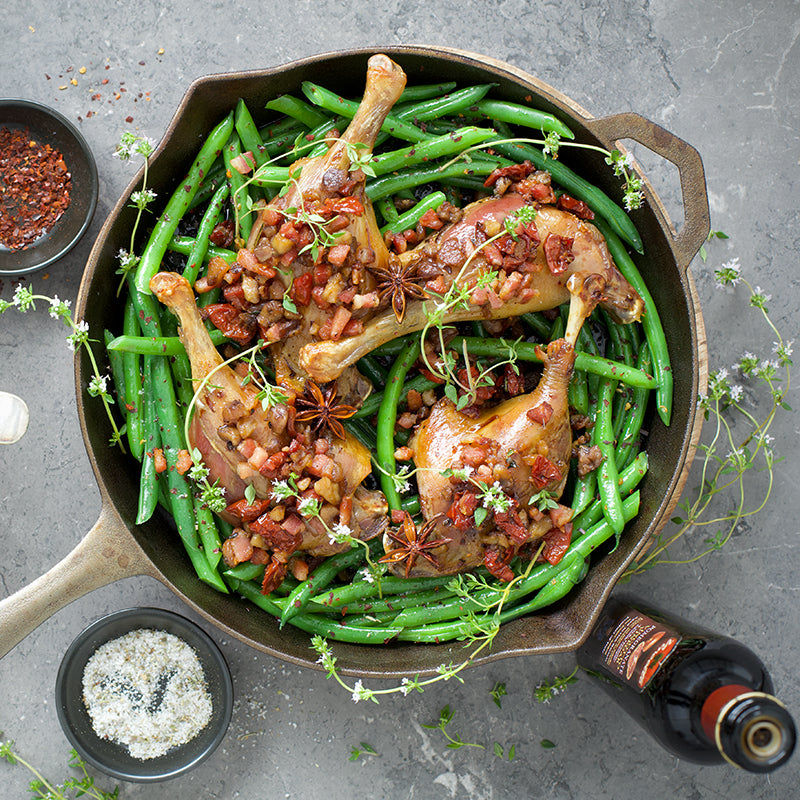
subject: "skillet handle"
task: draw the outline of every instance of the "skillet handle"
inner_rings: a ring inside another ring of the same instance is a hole
[[[57,611],[90,591],[120,579],[151,572],[149,562],[114,512],[104,504],[98,520],[92,528],[67,556],[43,575],[0,602],[0,658]]]
[[[685,271],[707,237],[710,229],[710,217],[704,169],[700,154],[696,149],[664,128],[634,112],[625,112],[611,116],[587,120],[585,124],[596,136],[610,145],[619,140],[632,139],[675,165],[679,174],[685,223],[677,234],[670,228],[671,245],[679,268]],[[667,218],[666,212],[661,208],[663,215]]]

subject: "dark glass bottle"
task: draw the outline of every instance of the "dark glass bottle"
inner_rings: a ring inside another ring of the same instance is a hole
[[[655,609],[630,596],[624,595],[610,599],[584,645],[577,652],[578,663],[632,716],[667,749],[682,759],[708,765],[728,762],[752,772],[770,772],[791,757],[796,737],[794,721],[781,702],[772,696],[773,686],[765,667],[758,657],[741,643]]]

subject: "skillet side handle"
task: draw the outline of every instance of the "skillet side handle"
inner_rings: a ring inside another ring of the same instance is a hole
[[[679,268],[685,271],[700,248],[706,240],[710,229],[710,217],[704,169],[700,154],[694,147],[657,124],[633,112],[626,112],[615,115],[587,120],[586,124],[596,136],[610,145],[622,139],[632,139],[675,165],[679,173],[684,215],[684,222],[678,234],[669,225],[672,248]],[[666,212],[661,208],[664,218],[668,220]]]
[[[0,602],[0,659],[36,628],[63,607],[93,590],[123,578],[148,573],[148,563],[144,555],[108,506],[104,505],[97,522],[72,551],[46,573]]]

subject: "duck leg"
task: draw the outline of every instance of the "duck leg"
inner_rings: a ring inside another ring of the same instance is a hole
[[[574,273],[567,282],[570,293],[570,313],[565,337],[551,342],[543,354],[544,371],[534,392],[514,397],[484,411],[476,420],[460,413],[448,398],[439,399],[410,442],[414,455],[423,518],[435,525],[428,538],[448,542],[433,550],[434,563],[419,559],[409,574],[413,575],[458,573],[488,562],[486,557],[501,552],[515,552],[522,545],[541,537],[557,522],[562,525],[569,520],[561,506],[556,520],[528,504],[536,492],[547,491],[552,499],[559,499],[567,478],[572,442],[567,391],[574,367],[576,338],[584,321],[604,295],[607,283],[602,275]],[[500,501],[477,523],[475,512],[490,494]],[[395,546],[388,537],[384,539],[387,551]],[[400,574],[400,565],[392,568]]]

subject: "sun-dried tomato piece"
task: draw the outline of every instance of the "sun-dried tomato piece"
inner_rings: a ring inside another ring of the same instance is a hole
[[[561,194],[557,201],[557,207],[570,212],[581,219],[588,220],[594,219],[594,212],[585,202],[572,197],[566,194]]]
[[[264,499],[254,499],[253,504],[249,503],[245,497],[228,505],[224,511],[243,522],[250,522],[256,519],[269,508],[269,501]]]
[[[462,531],[466,530],[475,524],[474,513],[478,505],[478,499],[475,491],[465,490],[466,491],[457,492],[454,496],[453,502],[447,512],[446,516],[453,521],[454,526]]]
[[[271,518],[266,512],[249,524],[250,532],[258,534],[276,550],[287,553],[291,553],[296,550],[302,541],[302,534],[298,532],[290,532]]]
[[[492,186],[501,178],[508,178],[514,181],[518,181],[528,176],[532,172],[533,167],[530,161],[526,160],[520,164],[516,164],[496,169],[491,172],[484,182],[484,186],[488,188]]]
[[[311,301],[311,294],[313,286],[313,276],[312,272],[306,272],[296,277],[293,282],[290,292],[291,297],[298,305],[307,306]]]
[[[202,311],[203,316],[208,319],[227,337],[239,344],[245,345],[256,335],[258,328],[256,320],[252,315],[238,310],[233,306],[227,303],[220,303],[207,306]]]
[[[511,547],[502,552],[492,545],[486,551],[484,555],[484,564],[489,572],[495,577],[504,582],[511,582],[514,578],[514,574],[508,565],[515,552],[515,548]]]
[[[261,588],[262,594],[269,594],[280,586],[284,579],[287,573],[287,565],[273,557],[266,566]]]
[[[547,265],[550,271],[554,276],[563,273],[574,259],[574,255],[572,251],[573,239],[568,237],[563,237],[551,231],[544,240],[543,248]]]
[[[562,528],[552,528],[543,536],[544,544],[542,552],[542,557],[551,564],[555,565],[559,563],[569,548],[571,541],[572,524],[568,523]]]
[[[526,412],[526,416],[533,422],[542,425],[546,425],[552,417],[554,411],[552,406],[546,401],[543,401],[534,407],[530,409]]]
[[[531,466],[531,478],[535,487],[540,491],[550,484],[560,481],[562,477],[561,471],[556,464],[544,456],[537,454],[533,459]]]

